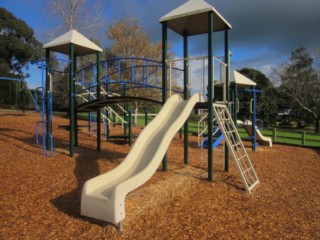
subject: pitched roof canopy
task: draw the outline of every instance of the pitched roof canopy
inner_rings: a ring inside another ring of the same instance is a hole
[[[214,32],[230,29],[232,28],[230,24],[221,16],[215,8],[203,0],[189,0],[189,1],[162,17],[159,21],[161,22],[167,22],[167,26],[174,31],[181,35],[185,36],[189,36],[201,34],[208,32],[208,12],[213,12],[214,16]]]
[[[49,49],[53,51],[65,54],[70,55],[70,43],[73,43],[75,47],[74,46],[74,51],[77,56],[81,56],[95,53],[104,51],[101,48],[75,30],[70,30],[70,31],[66,33],[51,41],[43,46],[44,49]]]
[[[236,71],[234,69],[231,74],[230,83],[235,83],[239,86],[241,87],[242,86],[256,86],[257,84],[253,81]]]

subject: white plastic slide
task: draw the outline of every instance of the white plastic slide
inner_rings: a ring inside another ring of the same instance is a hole
[[[267,145],[271,147],[272,147],[272,139],[269,137],[264,136],[256,126],[255,125],[256,135],[256,139],[260,141],[261,143],[262,144]],[[251,135],[252,137],[252,125],[248,125],[244,124],[243,126],[245,130],[246,130],[250,137]]]
[[[120,223],[125,217],[125,199],[127,194],[142,185],[152,176],[159,166],[167,150],[172,139],[176,133],[182,126],[188,117],[196,103],[202,99],[200,94],[195,94],[188,100],[184,100],[178,95],[174,95],[169,98],[157,116],[144,129],[140,134],[130,152],[120,165],[111,171],[96,177],[87,181],[83,187],[81,203],[81,214],[90,217],[112,223]]]

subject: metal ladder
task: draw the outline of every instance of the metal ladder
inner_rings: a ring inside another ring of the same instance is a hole
[[[236,164],[236,166],[241,177],[243,183],[247,192],[250,193],[253,188],[258,184],[259,184],[259,180],[250,159],[242,142],[240,136],[234,123],[232,119],[229,111],[226,105],[220,104],[213,104],[214,114],[215,112],[216,119],[222,132],[225,137],[226,142]]]

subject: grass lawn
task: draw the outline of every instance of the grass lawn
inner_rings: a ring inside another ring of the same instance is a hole
[[[302,131],[291,130],[285,130],[277,129],[276,134],[276,143],[284,143],[296,145],[302,145],[302,138],[303,136]],[[305,141],[304,146],[320,147],[320,136],[319,134],[315,134],[311,131],[305,131]],[[198,123],[194,121],[190,120],[189,123],[189,133],[193,135],[197,135],[198,133]],[[271,129],[262,129],[261,131],[263,135],[270,137],[273,137],[273,130]],[[241,138],[245,138],[249,137],[247,133],[244,128],[238,128],[239,133],[241,137]],[[139,116],[138,119],[138,126],[140,127],[144,127],[145,125],[145,117],[143,116]],[[81,117],[82,119],[86,119],[87,117],[87,113],[81,113]],[[154,117],[155,116],[148,116],[148,122],[150,122]]]

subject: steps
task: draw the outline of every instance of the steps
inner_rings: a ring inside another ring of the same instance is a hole
[[[236,166],[240,175],[246,191],[250,193],[255,186],[259,184],[259,180],[250,159],[242,142],[240,136],[234,123],[232,119],[229,111],[226,105],[220,104],[213,104],[215,116],[218,123],[220,129],[225,137],[225,140],[236,164]]]

